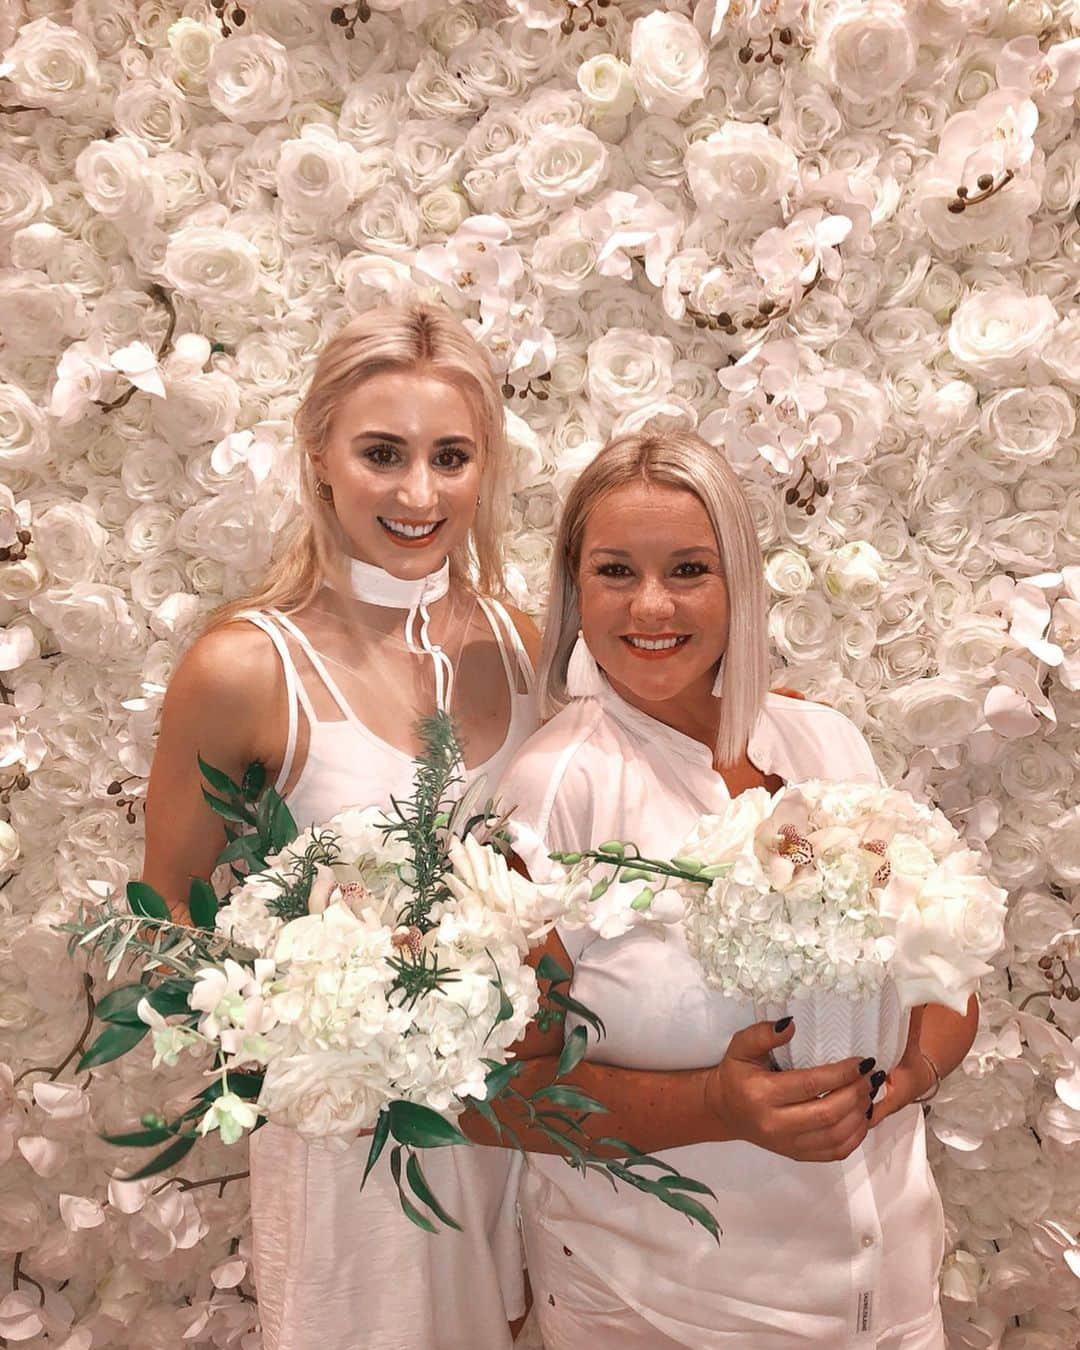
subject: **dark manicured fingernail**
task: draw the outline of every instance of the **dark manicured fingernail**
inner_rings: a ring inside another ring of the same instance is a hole
[[[886,1071],[879,1070],[870,1076],[870,1083],[872,1092],[876,1094],[887,1077]]]
[[[873,1069],[876,1063],[876,1059],[872,1057],[867,1057],[860,1062],[858,1068],[860,1075],[865,1075]]]
[[[866,1112],[865,1115],[868,1120],[872,1118],[873,1112],[873,1105],[872,1103]]]
[[[777,1021],[774,1025],[774,1032],[781,1033],[786,1030],[791,1023],[793,1019],[791,1016],[786,1016]]]

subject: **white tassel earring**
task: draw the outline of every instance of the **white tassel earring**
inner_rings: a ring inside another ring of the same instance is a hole
[[[724,681],[725,653],[721,656],[718,667],[716,676],[711,690],[712,696],[717,698],[722,697]]]
[[[594,697],[603,691],[604,685],[603,677],[597,664],[585,642],[580,630],[569,660],[566,678],[566,690],[569,697],[574,698]]]

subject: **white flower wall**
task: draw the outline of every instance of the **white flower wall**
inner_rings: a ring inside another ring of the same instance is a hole
[[[1069,0],[702,0],[697,6],[531,0],[484,3],[152,0],[11,0],[0,12],[0,745],[0,1151],[0,1336],[31,1347],[257,1346],[243,1180],[196,1184],[247,1166],[227,1149],[182,1181],[118,1185],[107,1176],[143,1159],[100,1144],[97,1131],[128,1127],[155,1100],[129,1061],[77,1077],[71,1057],[89,1006],[85,981],[50,926],[139,873],[143,799],[162,688],[201,614],[258,579],[291,511],[290,421],[314,351],[350,315],[386,297],[437,296],[468,320],[504,375],[517,463],[512,588],[525,605],[539,605],[559,495],[609,434],[651,423],[692,425],[727,452],[752,494],[765,555],[778,679],[834,704],[864,729],[887,776],[942,805],[1013,893],[1007,948],[984,995],[980,1036],[929,1115],[934,1164],[949,1218],[943,1296],[953,1349],[1066,1350],[1080,1340],[1080,453],[1075,414],[1080,381],[1080,9]]]

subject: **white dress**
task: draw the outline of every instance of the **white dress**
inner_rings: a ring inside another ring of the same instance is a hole
[[[648,1196],[623,1185],[615,1194],[604,1177],[576,1173],[556,1157],[531,1153],[521,1191],[523,1229],[533,1292],[547,1350],[693,1347],[697,1350],[939,1350],[944,1344],[936,1295],[944,1238],[942,1207],[927,1163],[921,1108],[912,1104],[884,1121],[847,1160],[824,1164],[796,1162],[741,1141],[671,1148],[660,1156],[716,1191],[721,1244]],[[572,850],[615,837],[632,841],[647,855],[670,853],[699,814],[721,812],[730,798],[705,746],[630,706],[608,688],[599,698],[574,701],[528,741],[501,783],[501,796],[524,826],[523,857],[534,876],[542,876],[546,850]],[[594,1060],[645,1070],[693,1070],[718,1063],[735,1031],[755,1021],[750,1003],[708,988],[679,928],[661,933],[640,928],[611,941],[580,933],[560,934],[574,964],[573,995],[603,1019],[607,1035],[589,1048]],[[854,726],[834,709],[770,694],[750,740],[749,757],[761,771],[792,782],[814,778],[880,781],[871,754]]]
[[[360,1184],[370,1140],[360,1139],[344,1153],[307,1141],[293,1131],[267,1123],[252,1135],[250,1153],[254,1262],[264,1350],[503,1350],[511,1344],[507,1321],[524,1312],[521,1246],[514,1207],[521,1156],[510,1150],[464,1146],[425,1151],[422,1164],[434,1194],[465,1230],[425,1234],[403,1215],[385,1152],[361,1192]],[[271,636],[282,662],[290,705],[288,740],[278,786],[286,783],[293,762],[301,707],[309,725],[309,750],[300,776],[286,799],[299,828],[325,819],[349,805],[388,805],[391,795],[403,799],[412,793],[414,764],[411,756],[379,739],[359,721],[319,655],[295,623],[275,611],[240,614]],[[469,781],[483,772],[493,791],[512,754],[537,726],[531,664],[512,622],[502,605],[480,600],[501,651],[511,698],[510,724],[503,745],[485,763],[467,771]],[[298,647],[342,714],[342,720],[319,720],[291,652]]]

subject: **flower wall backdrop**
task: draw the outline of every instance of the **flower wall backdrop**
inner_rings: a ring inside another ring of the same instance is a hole
[[[202,614],[255,582],[292,511],[291,417],[315,350],[349,315],[387,297],[437,296],[468,320],[504,375],[517,468],[511,586],[523,604],[539,606],[559,496],[607,435],[655,421],[695,426],[737,464],[754,503],[765,553],[778,677],[841,708],[865,731],[888,778],[941,804],[1012,892],[1008,948],[984,994],[982,1027],[967,1064],[946,1083],[929,1118],[934,1164],[949,1218],[943,1291],[952,1347],[1063,1350],[1080,1339],[1080,805],[1080,443],[1075,424],[1080,375],[1079,7],[1069,0],[703,0],[693,8],[607,0],[364,0],[335,8],[319,1],[11,0],[0,13],[0,404],[0,867],[11,875],[0,896],[0,1287],[0,1332],[10,1343],[88,1347],[258,1346],[242,1181],[109,1183],[126,1159],[96,1140],[150,1106],[131,1060],[76,1079],[69,1055],[94,995],[50,926],[139,873],[144,792],[162,689]],[[244,1159],[222,1148],[218,1174],[244,1172]]]

